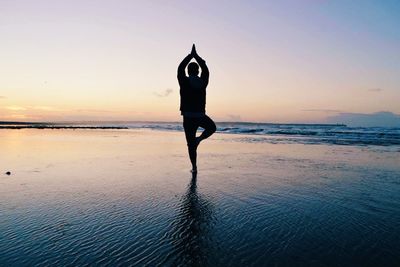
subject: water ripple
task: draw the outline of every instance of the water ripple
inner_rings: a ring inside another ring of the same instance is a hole
[[[5,266],[291,266],[395,266],[399,261],[400,241],[400,194],[399,173],[394,171],[350,166],[345,164],[339,168],[314,162],[304,162],[309,166],[318,164],[319,173],[297,170],[294,176],[274,177],[272,173],[261,175],[249,172],[225,176],[225,181],[205,176],[192,177],[186,188],[176,186],[167,182],[135,190],[129,189],[121,190],[117,196],[103,192],[88,194],[76,194],[58,200],[55,196],[59,191],[49,191],[41,198],[32,196],[29,202],[11,202],[12,198],[2,199],[0,226],[0,265]],[[9,205],[16,205],[16,209],[8,209]]]

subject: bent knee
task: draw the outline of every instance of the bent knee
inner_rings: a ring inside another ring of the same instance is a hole
[[[217,129],[216,125],[214,124],[210,127],[210,131],[213,133],[215,133]]]

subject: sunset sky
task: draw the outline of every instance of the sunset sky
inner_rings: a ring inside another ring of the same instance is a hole
[[[367,114],[384,111],[400,115],[400,2],[396,0],[357,0],[229,1],[113,1],[0,0],[0,120],[35,121],[104,120],[148,120],[179,121],[179,88],[176,77],[176,70],[179,63],[190,51],[192,43],[196,43],[198,52],[207,62],[211,73],[207,94],[207,113],[218,121],[308,122],[326,122],[328,117],[354,113]]]

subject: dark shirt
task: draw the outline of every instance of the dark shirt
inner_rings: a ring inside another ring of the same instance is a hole
[[[180,87],[180,109],[183,115],[185,112],[204,113],[205,115],[206,95],[206,88],[208,84],[209,78],[209,71],[204,60],[197,56],[195,58],[199,65],[201,69],[201,76],[186,76],[185,70],[193,56],[189,54],[180,64],[178,68],[178,80]]]

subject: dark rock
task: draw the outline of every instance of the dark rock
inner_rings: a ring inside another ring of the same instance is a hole
[[[12,172],[8,171],[4,174],[9,175],[11,175],[11,173]]]

